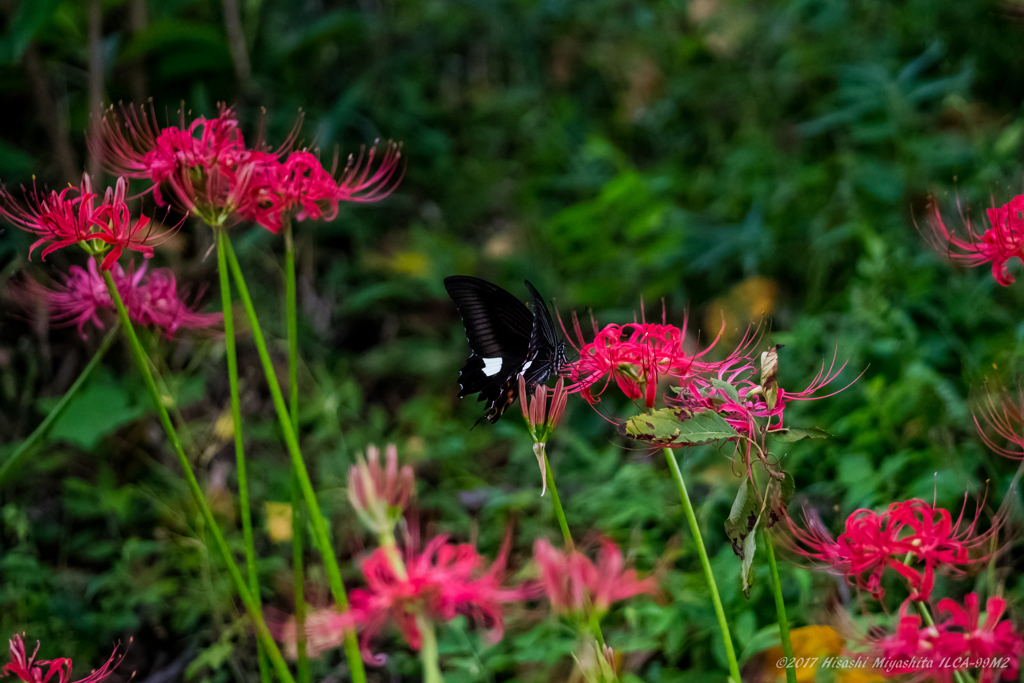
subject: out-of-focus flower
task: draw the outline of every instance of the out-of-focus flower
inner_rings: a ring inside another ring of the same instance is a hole
[[[565,388],[564,378],[560,377],[551,393],[550,411],[548,407],[548,386],[538,385],[531,400],[528,394],[524,375],[519,375],[519,394],[521,407],[530,435],[534,442],[533,449],[542,476],[542,497],[546,490],[546,469],[545,465],[546,443],[560,421],[565,409],[569,393]]]
[[[1005,394],[996,399],[988,395],[980,410],[982,419],[995,435],[991,436],[983,426],[977,414],[974,417],[975,425],[980,436],[986,445],[997,454],[1017,460],[1024,459],[1024,401],[1019,395],[1016,399]],[[995,436],[1008,441],[1015,449],[1003,445],[997,442]]]
[[[370,663],[383,664],[384,657],[371,654],[370,644],[389,621],[399,628],[411,648],[418,650],[423,642],[416,617],[422,617],[434,622],[447,622],[462,613],[488,629],[493,640],[500,639],[503,628],[502,604],[533,597],[534,591],[529,587],[501,588],[509,544],[503,547],[497,559],[487,569],[483,559],[472,545],[449,543],[447,537],[441,535],[431,540],[420,553],[408,550],[404,566],[394,562],[385,548],[378,548],[361,564],[367,588],[353,590],[350,595],[350,610],[342,615],[327,609],[307,618],[308,646],[310,656],[316,656],[327,649],[339,646],[345,633],[352,628],[360,630],[360,643],[364,659]],[[275,629],[278,640],[294,639],[294,621]]]
[[[80,187],[69,187],[59,192],[24,191],[27,205],[20,205],[6,189],[0,191],[0,216],[16,226],[39,237],[31,246],[30,253],[43,244],[42,259],[55,250],[78,243],[91,254],[99,254],[110,249],[103,261],[102,270],[109,270],[120,257],[125,249],[141,252],[147,259],[153,255],[153,246],[165,235],[153,232],[150,218],[141,216],[133,220],[126,202],[127,184],[124,178],[119,178],[114,189],[109,188],[98,207],[88,174],[84,174]]]
[[[834,541],[813,512],[805,510],[806,528],[800,528],[791,518],[787,518],[794,551],[827,566],[833,571],[846,577],[848,581],[879,599],[885,595],[880,581],[887,567],[903,576],[911,590],[911,600],[928,600],[934,585],[934,575],[937,568],[954,573],[962,573],[962,566],[988,561],[985,548],[998,532],[1002,522],[998,518],[989,530],[979,534],[976,529],[977,517],[969,525],[963,526],[963,511],[954,524],[949,513],[918,498],[892,504],[881,514],[865,509],[856,510],[847,518],[844,532]],[[982,555],[971,556],[971,550],[982,550]]]
[[[386,447],[385,466],[380,465],[380,450],[371,445],[367,449],[366,461],[361,458],[350,468],[348,480],[348,497],[359,518],[370,530],[379,535],[390,535],[409,501],[415,493],[414,470],[408,465],[399,468],[397,448],[393,443]]]
[[[221,314],[206,314],[197,312],[186,305],[179,295],[173,273],[168,269],[154,269],[146,279],[147,268],[145,264],[136,271],[132,265],[126,273],[120,264],[115,264],[110,274],[132,320],[143,325],[153,325],[160,328],[170,337],[180,328],[206,328],[221,322]],[[26,288],[30,296],[42,299],[49,307],[54,320],[58,324],[75,325],[84,339],[84,325],[89,322],[102,329],[104,324],[99,314],[101,310],[116,310],[95,259],[89,259],[86,269],[72,265],[62,284],[51,290],[31,281]]]
[[[1014,630],[1010,620],[999,622],[1007,605],[1001,597],[988,598],[985,624],[980,624],[978,594],[972,593],[965,598],[963,606],[948,598],[941,600],[938,606],[939,613],[948,613],[950,617],[934,626],[922,626],[922,618],[916,614],[909,614],[909,601],[901,607],[899,621],[895,632],[876,641],[873,646],[876,655],[886,662],[884,673],[888,676],[908,674],[919,680],[934,680],[946,683],[952,679],[955,671],[979,669],[978,683],[990,683],[1000,670],[1004,680],[1016,680],[1020,658],[1024,651],[1024,640]]]
[[[1008,261],[1013,258],[1024,261],[1024,194],[1013,198],[1004,206],[987,209],[986,213],[991,227],[979,235],[968,218],[964,217],[966,237],[959,237],[951,232],[944,222],[936,199],[932,198],[929,208],[930,239],[936,249],[943,252],[953,260],[969,267],[990,263],[994,279],[1003,286],[1008,286],[1015,281],[1007,267]]]
[[[617,674],[617,656],[613,649],[607,645],[601,645],[591,637],[579,643],[573,656],[585,683],[613,683],[619,680]]]
[[[67,683],[72,676],[72,662],[70,658],[60,658],[53,660],[34,660],[40,646],[38,642],[31,656],[27,655],[22,637],[16,633],[9,641],[10,662],[3,667],[3,675],[12,675],[27,683],[49,683],[52,679],[57,683]],[[97,683],[108,677],[121,661],[117,656],[117,646],[114,651],[103,666],[93,671],[87,676],[74,683]]]
[[[622,553],[614,542],[609,539],[602,539],[598,552],[596,565],[587,557],[576,550],[558,551],[547,540],[540,539],[534,543],[534,558],[540,568],[541,584],[554,610],[564,615],[582,615],[588,605],[599,617],[607,612],[612,603],[643,593],[653,594],[658,588],[653,577],[640,579],[634,569],[624,570]]]

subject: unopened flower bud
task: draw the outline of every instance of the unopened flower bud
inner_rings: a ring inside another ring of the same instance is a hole
[[[415,492],[413,468],[407,465],[399,468],[397,447],[392,444],[387,446],[385,467],[381,466],[379,449],[372,445],[368,447],[366,459],[358,458],[358,462],[349,469],[348,497],[361,521],[373,532],[379,534],[391,534],[396,523],[401,517],[408,502]]]
[[[546,442],[559,423],[566,407],[568,392],[564,389],[564,378],[559,378],[551,394],[550,409],[548,405],[548,387],[542,384],[535,387],[532,399],[528,394],[524,376],[519,375],[519,393],[522,412],[530,434],[534,442],[533,448],[542,477],[542,497],[546,491],[546,478],[545,455]]]

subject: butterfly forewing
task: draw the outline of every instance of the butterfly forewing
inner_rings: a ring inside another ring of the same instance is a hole
[[[444,280],[445,287],[458,309],[464,323],[471,349],[483,358],[512,355],[524,358],[528,349],[533,327],[533,317],[525,305],[508,292],[482,279],[466,276],[451,276]]]

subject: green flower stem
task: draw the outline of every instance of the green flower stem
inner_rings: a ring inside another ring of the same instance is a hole
[[[235,588],[254,624],[259,639],[263,644],[282,683],[294,683],[294,679],[268,629],[259,605],[249,590],[244,579],[233,558],[230,550],[198,482],[165,406],[150,368],[148,358],[135,332],[124,304],[109,272],[104,270],[103,277],[111,297],[115,304],[120,322],[126,335],[137,366],[143,377],[147,389],[169,441],[179,460],[188,486],[202,515],[205,525],[213,536]]]
[[[424,683],[445,683],[439,667],[439,654],[434,625],[429,619],[419,614],[415,619],[417,627],[421,634],[420,658],[422,663]]]
[[[780,634],[783,653],[787,661],[786,671],[787,683],[796,683],[796,676],[793,653],[787,616],[781,588],[781,583],[778,572],[771,535],[768,529],[763,529],[762,534],[762,539],[765,547],[768,560],[779,625]]]
[[[244,450],[243,427],[241,416],[237,356],[229,275],[223,246],[228,238],[225,229],[217,229],[217,257],[221,294],[225,335],[225,349],[227,361],[230,390],[230,402],[234,439],[239,496],[239,504],[242,524],[243,540],[250,592],[258,606],[261,600],[251,516],[251,509],[247,479],[247,470]],[[257,640],[257,652],[261,683],[270,683],[270,671],[263,648]]]
[[[711,594],[713,604],[722,634],[722,638],[728,660],[731,680],[735,683],[741,683],[739,668],[728,624],[718,591],[716,583],[703,541],[698,522],[687,491],[683,477],[672,451],[668,448],[664,448],[664,454],[678,488],[686,517],[692,533],[695,539],[701,563]]]
[[[279,420],[280,425],[305,502],[310,514],[314,538],[323,558],[333,596],[339,610],[346,611],[349,604],[342,580],[339,564],[330,543],[327,524],[321,512],[291,421],[245,280],[236,256],[229,240],[224,239],[225,250],[234,280],[251,326],[253,336]],[[354,683],[366,683],[366,675],[354,633],[350,632],[345,637],[345,652]]]
[[[107,333],[96,352],[76,380],[44,419],[28,437],[20,443],[11,455],[0,466],[0,484],[3,483],[9,471],[46,436],[53,426],[64,414],[74,398],[86,383],[91,375],[100,364],[103,358],[116,336],[121,322],[117,321]]]
[[[292,485],[292,537],[297,656],[297,676],[299,683],[310,683],[310,675],[306,645],[305,625],[306,607],[304,595],[303,542],[304,519],[298,475],[293,468]],[[297,303],[293,234],[291,221],[286,216],[284,224],[284,238],[286,251],[285,266],[286,277],[285,284],[286,321],[288,346],[289,388],[289,411],[293,431],[298,435],[298,380],[297,376],[298,360]]]
[[[548,488],[551,492],[553,504],[563,536],[565,547],[571,552],[575,551],[574,543],[571,536],[563,508],[560,501],[553,471],[550,465],[545,448],[543,456]],[[601,648],[606,645],[597,615],[587,600],[586,611],[589,627],[593,635],[597,640]]]

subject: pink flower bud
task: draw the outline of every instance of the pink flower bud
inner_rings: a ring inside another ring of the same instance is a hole
[[[367,448],[367,457],[365,461],[361,459],[350,468],[348,486],[349,499],[358,516],[369,529],[378,534],[390,534],[410,499],[415,493],[414,470],[408,465],[399,468],[397,447],[392,443],[386,447],[386,465],[381,467],[379,450],[372,445]]]

